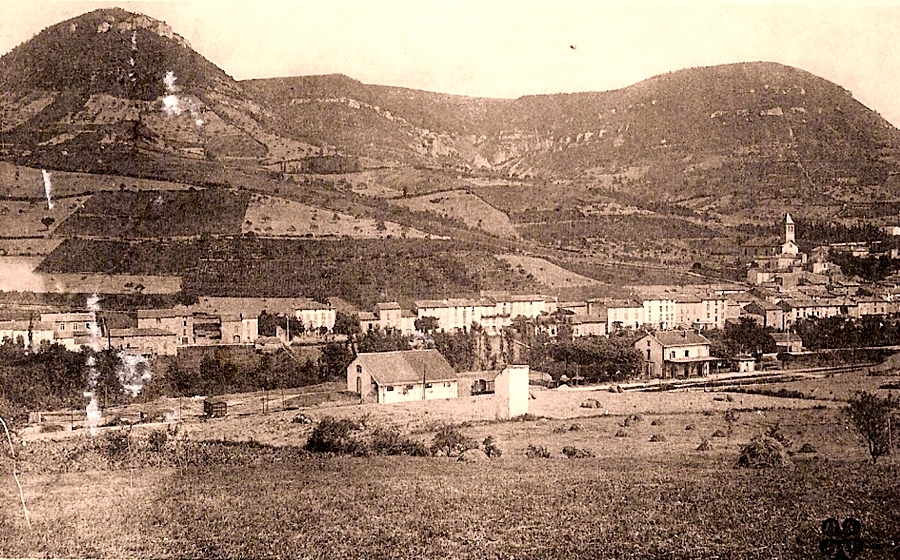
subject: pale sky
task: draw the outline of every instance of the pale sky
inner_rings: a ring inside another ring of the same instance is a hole
[[[900,0],[888,1],[705,1],[657,2],[546,0],[381,0],[300,0],[296,1],[188,0],[149,2],[107,2],[64,0],[0,0],[0,53],[5,53],[46,27],[96,8],[116,6],[166,21],[200,53],[236,79],[341,73],[365,82],[484,97],[516,97],[529,94],[619,89],[651,76],[688,67],[763,60],[795,66],[832,81],[853,92],[855,98],[900,127]]]

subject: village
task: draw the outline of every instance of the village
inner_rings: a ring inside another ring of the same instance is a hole
[[[159,309],[139,309],[133,314],[92,309],[31,313],[28,319],[0,321],[0,339],[38,352],[48,344],[58,344],[71,352],[112,350],[148,361],[177,355],[185,349],[201,347],[249,348],[268,354],[298,345],[315,347],[330,343],[350,343],[353,334],[392,333],[410,339],[410,353],[433,347],[421,342],[433,333],[456,333],[477,329],[496,367],[523,361],[523,342],[518,341],[503,352],[504,337],[514,325],[553,340],[575,340],[587,337],[608,337],[628,331],[641,358],[640,379],[701,377],[724,368],[750,372],[763,366],[764,355],[747,353],[730,356],[712,355],[708,333],[750,320],[770,334],[775,342],[774,354],[803,355],[803,339],[793,331],[799,321],[817,318],[845,318],[886,317],[900,312],[900,288],[869,285],[845,277],[827,258],[828,249],[816,250],[813,259],[797,250],[793,221],[788,213],[783,219],[783,234],[780,245],[748,244],[744,251],[752,257],[747,284],[715,283],[680,286],[636,286],[630,299],[594,298],[581,301],[560,301],[558,296],[485,291],[477,298],[463,298],[450,294],[443,300],[416,300],[410,309],[395,301],[377,303],[371,311],[304,298],[200,297],[195,304]],[[418,370],[393,384],[370,375],[365,383],[352,373],[358,363],[347,364],[347,389],[364,399],[376,396],[379,403],[421,399],[433,381],[454,382],[453,390],[428,390],[428,398],[447,398],[461,395],[451,366],[438,354],[439,364],[423,378]],[[466,382],[465,393],[491,392],[492,375],[479,374]],[[402,357],[393,370],[406,370]],[[381,387],[370,394],[369,382]]]

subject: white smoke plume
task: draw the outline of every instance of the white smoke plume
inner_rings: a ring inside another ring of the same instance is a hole
[[[167,71],[165,75],[163,80],[166,87],[167,93],[173,94],[177,93],[179,89],[176,85],[177,78],[173,71]]]
[[[174,116],[179,116],[186,113],[198,118],[195,119],[195,125],[200,126],[206,123],[202,119],[198,117],[199,111],[197,104],[188,99],[176,95],[180,91],[180,87],[176,84],[177,78],[173,71],[167,71],[163,79],[166,90],[169,94],[162,99],[163,110],[167,115]]]
[[[149,362],[142,356],[138,355],[128,355],[121,351],[118,354],[121,364],[117,372],[117,376],[120,384],[132,397],[136,397],[143,388],[144,384],[151,379],[152,373]]]
[[[133,84],[136,80],[134,71],[136,63],[135,57],[137,52],[137,31],[133,31],[131,39],[131,44],[132,54],[129,60],[130,65],[131,69],[128,74],[130,79]]]
[[[88,373],[88,389],[84,394],[85,398],[89,398],[89,402],[86,408],[86,427],[89,429],[92,436],[96,435],[102,422],[102,414],[95,391],[99,374],[96,365],[96,360],[93,354],[89,354],[87,359]],[[98,294],[92,294],[87,300],[87,309],[94,314],[94,320],[90,333],[90,341],[88,345],[93,352],[99,352],[101,344],[101,334],[96,319],[96,314],[100,310]]]
[[[42,169],[41,171],[42,173],[44,188],[49,210],[51,210],[54,208],[54,204],[52,200],[52,189],[51,174],[47,171]]]

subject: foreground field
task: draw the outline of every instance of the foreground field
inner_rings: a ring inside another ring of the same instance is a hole
[[[128,446],[109,433],[94,439],[73,431],[59,441],[30,440],[19,444],[18,467],[33,527],[26,527],[13,477],[0,476],[0,551],[9,556],[235,558],[820,558],[821,523],[828,518],[856,518],[862,523],[863,559],[897,558],[900,548],[900,461],[888,455],[873,465],[840,402],[706,391],[633,393],[534,389],[528,419],[496,421],[497,404],[493,396],[384,406],[326,402],[296,410],[281,410],[276,401],[269,414],[261,415],[264,394],[228,396],[230,414],[227,419],[200,421],[198,398],[185,401],[179,434],[153,446],[151,435],[165,429],[157,425],[133,429]],[[349,457],[313,455],[300,449],[313,427],[305,419],[321,420],[327,416],[354,418],[373,426],[390,426],[428,446],[439,428],[451,422],[473,440],[491,437],[503,456],[470,464],[445,457]],[[792,464],[786,468],[734,469],[742,445],[763,433],[776,434],[789,450]],[[587,458],[566,459],[566,446],[586,451]],[[12,471],[6,451],[0,453],[0,473]],[[532,448],[545,448],[549,458],[528,458]],[[818,380],[820,390],[838,384],[833,377]]]
[[[24,476],[34,527],[26,528],[11,480],[2,487],[2,550],[10,556],[248,558],[817,558],[822,520],[853,516],[862,522],[866,558],[896,558],[900,497],[897,466],[874,466],[853,461],[805,459],[789,470],[735,470],[727,460],[699,456],[674,460],[499,458],[488,463],[466,464],[439,458],[307,458],[284,463]]]

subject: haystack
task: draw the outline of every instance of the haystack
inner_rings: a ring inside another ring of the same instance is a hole
[[[711,450],[711,446],[708,440],[703,440],[699,446],[697,447],[697,451],[709,451]]]
[[[489,461],[490,460],[487,454],[483,451],[479,449],[468,449],[461,454],[457,459],[458,462],[473,463]]]
[[[793,466],[793,464],[783,444],[774,438],[766,436],[754,437],[747,445],[743,446],[735,467],[744,468],[781,468]]]

